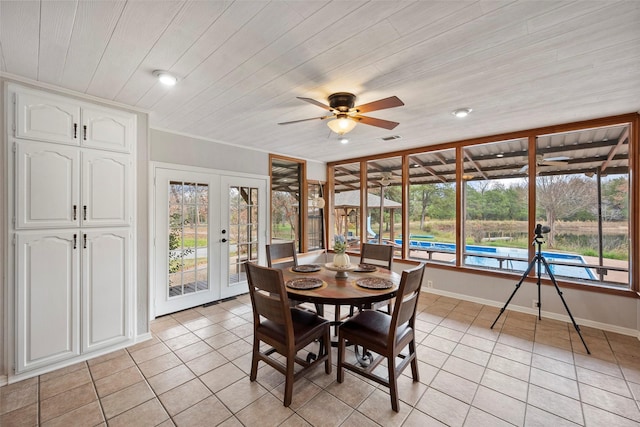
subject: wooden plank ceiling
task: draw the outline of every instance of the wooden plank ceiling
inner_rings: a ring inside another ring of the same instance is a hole
[[[351,1],[110,1],[1,1],[0,6],[0,70],[3,74],[31,79],[150,111],[150,126],[309,160],[330,161],[640,110],[640,1]],[[325,102],[330,93],[345,91],[355,93],[359,104],[397,95],[406,106],[366,114],[401,124],[392,131],[360,124],[348,135],[350,142],[344,146],[328,129],[325,119],[278,127],[279,122],[323,116],[326,111],[295,98],[306,97]],[[158,68],[175,73],[181,81],[173,88],[162,87],[151,73]],[[473,107],[473,113],[464,120],[456,119],[450,112],[459,107]],[[401,137],[390,141],[381,140],[394,134]]]

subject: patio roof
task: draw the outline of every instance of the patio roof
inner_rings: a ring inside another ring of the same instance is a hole
[[[341,208],[360,208],[360,190],[353,190],[351,191],[346,191],[335,194],[334,204],[336,209]],[[367,207],[372,208],[380,208],[380,196],[368,193],[367,200]],[[399,208],[403,205],[400,203],[384,198],[384,208]]]

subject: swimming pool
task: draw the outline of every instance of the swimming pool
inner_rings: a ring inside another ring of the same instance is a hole
[[[529,264],[528,253],[526,249],[502,247],[494,247],[466,245],[466,252],[465,264],[490,268],[524,272]],[[569,262],[579,264],[587,264],[581,255],[556,252],[549,252],[543,251],[542,254],[550,265],[550,269],[554,276],[560,276],[583,279],[597,280],[590,268],[559,265],[552,264],[554,261],[561,262]],[[410,249],[419,250],[428,250],[447,253],[455,253],[456,245],[450,243],[415,241],[410,241]],[[395,244],[402,244],[402,240],[396,240]],[[542,272],[546,275],[546,270],[543,265]]]

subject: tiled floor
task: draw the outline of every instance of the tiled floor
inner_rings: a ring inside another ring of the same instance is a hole
[[[494,329],[489,328],[498,313],[497,308],[422,293],[417,324],[420,382],[413,383],[408,368],[400,381],[400,413],[392,412],[386,389],[349,374],[342,385],[335,381],[336,370],[327,376],[321,366],[295,384],[293,404],[288,408],[283,407],[283,376],[261,363],[257,382],[249,382],[252,325],[250,302],[247,295],[205,308],[196,308],[158,319],[152,323],[153,340],[35,378],[0,388],[0,426],[21,425],[91,426],[106,424],[116,426],[172,425],[185,426],[304,426],[462,426],[576,426],[640,426],[640,342],[635,338],[583,327],[582,332],[592,352],[588,356],[571,324],[545,319],[538,321],[534,316],[506,311]],[[338,359],[334,348],[333,361]]]

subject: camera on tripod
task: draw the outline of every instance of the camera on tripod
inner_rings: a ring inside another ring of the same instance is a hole
[[[549,233],[551,231],[550,227],[546,226],[542,226],[541,224],[537,224],[535,230],[534,229],[535,236],[534,240],[531,244],[540,243],[545,243],[541,240],[544,239],[543,234]]]

